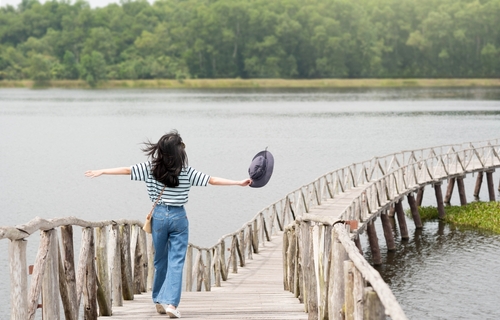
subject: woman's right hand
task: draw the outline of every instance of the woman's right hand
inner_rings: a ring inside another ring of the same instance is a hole
[[[103,174],[103,170],[89,170],[85,172],[85,176],[87,177],[94,178],[99,176]]]

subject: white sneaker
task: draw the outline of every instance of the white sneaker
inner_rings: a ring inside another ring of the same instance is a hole
[[[181,318],[181,316],[180,312],[176,309],[170,308],[172,307],[167,307],[166,310],[166,314],[171,318]]]
[[[166,311],[164,307],[162,306],[164,305],[159,304],[155,304],[156,306],[156,311],[160,314],[166,314]]]

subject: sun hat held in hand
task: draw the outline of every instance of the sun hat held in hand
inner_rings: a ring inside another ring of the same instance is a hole
[[[267,149],[260,152],[255,155],[252,161],[248,170],[251,181],[250,187],[259,188],[265,186],[269,181],[273,172],[274,164],[274,158],[272,154]]]

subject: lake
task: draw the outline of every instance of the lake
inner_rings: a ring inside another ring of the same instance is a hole
[[[146,159],[140,149],[144,141],[155,141],[166,132],[176,128],[184,139],[191,166],[210,175],[233,179],[245,179],[253,155],[266,148],[274,154],[275,166],[272,179],[265,188],[217,187],[193,188],[186,208],[190,221],[190,242],[202,246],[211,246],[223,235],[239,228],[261,209],[282,198],[288,193],[330,171],[357,162],[400,151],[441,145],[500,138],[500,88],[395,88],[391,89],[326,89],[126,90],[0,89],[0,226],[10,226],[25,223],[37,216],[48,218],[73,216],[92,221],[123,218],[142,220],[151,207],[144,183],[132,181],[127,177],[107,176],[91,179],[83,177],[84,170],[133,165]],[[500,311],[496,308],[500,286],[500,238],[496,236],[457,230],[431,222],[426,224],[421,232],[414,231],[409,242],[400,243],[395,254],[385,255],[383,273],[410,319],[500,319]],[[2,240],[0,246],[0,299],[9,301],[8,241]],[[33,264],[38,242],[33,235],[28,244],[29,264]],[[435,205],[431,192],[427,191],[423,205]],[[6,302],[0,305],[0,319],[10,312]],[[475,179],[468,176],[465,180],[468,190],[472,189]],[[379,231],[381,250],[385,253],[383,237]],[[488,199],[483,185],[481,199]],[[500,176],[494,173],[495,188]],[[472,191],[468,191],[468,200],[472,200]]]

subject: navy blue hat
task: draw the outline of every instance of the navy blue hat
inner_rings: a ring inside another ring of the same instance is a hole
[[[260,152],[255,155],[251,163],[248,171],[252,182],[249,187],[259,188],[265,186],[269,181],[273,171],[274,163],[274,158],[272,154],[267,149]]]

